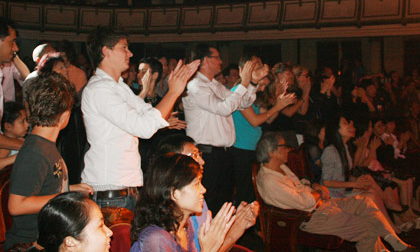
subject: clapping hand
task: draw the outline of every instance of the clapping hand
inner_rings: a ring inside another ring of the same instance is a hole
[[[178,116],[177,118],[178,112],[172,112],[167,120],[169,124],[168,128],[171,129],[175,129],[179,130],[187,128],[185,127],[187,126],[185,121],[179,120]]]
[[[256,65],[256,62],[251,61],[247,61],[244,65],[243,67],[239,67],[239,73],[241,80],[241,84],[247,88],[252,79],[252,74],[254,69]]]
[[[179,60],[177,65],[175,69],[170,73],[168,80],[169,91],[175,92],[177,95],[181,95],[184,90],[186,85],[188,81],[191,77],[197,70],[200,64],[200,60],[196,60],[188,64],[184,65],[183,64],[182,60]]]
[[[208,211],[206,221],[201,227],[199,233],[199,238],[200,246],[203,252],[212,251],[217,251],[222,245],[226,235],[235,220],[235,216],[232,216],[236,208],[230,203],[225,203],[219,211],[215,218],[211,221],[211,211]]]

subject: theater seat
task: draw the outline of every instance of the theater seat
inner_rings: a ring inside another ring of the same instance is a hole
[[[279,208],[269,205],[264,202],[259,194],[256,183],[257,175],[260,167],[259,164],[254,164],[252,168],[252,179],[256,198],[260,205],[260,212],[259,216],[263,238],[265,245],[265,251],[296,251],[298,245],[323,249],[337,249],[342,244],[343,240],[337,236],[313,234],[300,230],[300,224],[304,221],[310,218],[310,213],[293,209],[289,210]]]
[[[14,165],[11,165],[6,167],[0,171],[0,195],[1,199],[0,216],[0,244],[3,244],[5,240],[5,235],[6,231],[10,229],[12,225],[12,218],[8,210],[9,188],[10,182],[10,178],[12,167]]]
[[[131,226],[131,222],[133,218],[134,214],[133,212],[125,208],[119,207],[105,207],[101,209],[104,216],[104,221],[107,226],[112,230],[113,234],[111,242],[111,247],[110,252],[125,252],[130,250],[131,246],[130,232]]]

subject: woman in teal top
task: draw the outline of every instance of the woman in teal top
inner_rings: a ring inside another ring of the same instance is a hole
[[[281,110],[294,102],[295,98],[294,94],[288,94],[284,93],[275,98],[267,94],[275,92],[263,92],[267,86],[274,85],[271,76],[268,75],[258,82],[257,98],[254,104],[250,107],[241,111],[235,111],[233,115],[236,137],[232,152],[234,164],[234,180],[236,188],[236,193],[234,199],[234,204],[239,205],[243,201],[250,203],[254,201],[255,199],[251,177],[251,169],[252,165],[255,161],[255,153],[256,145],[262,135],[262,131],[260,125],[268,120],[273,120]],[[257,57],[253,56],[252,61],[257,61],[255,68],[262,67],[261,59]],[[237,86],[232,88],[233,92]],[[266,108],[273,106],[270,110]],[[240,61],[240,67],[242,67]]]

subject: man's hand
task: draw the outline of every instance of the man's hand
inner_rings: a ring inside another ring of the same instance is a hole
[[[330,199],[329,191],[328,188],[317,183],[314,183],[312,186],[313,189],[321,192],[321,199],[326,200]]]
[[[185,129],[187,126],[185,121],[179,120],[177,116],[178,112],[172,112],[167,120],[169,124],[168,128],[171,129],[176,129],[178,130]]]
[[[183,65],[182,59],[181,61],[180,59],[176,67],[173,72],[170,73],[168,80],[169,91],[174,93],[178,96],[182,94],[188,81],[191,77],[197,70],[200,64],[200,60],[196,60],[186,65]]]
[[[248,87],[251,81],[252,75],[252,73],[255,67],[256,63],[251,61],[247,61],[242,68],[240,66],[239,69],[239,73],[241,80],[241,85],[245,86],[243,87]]]
[[[85,183],[79,183],[81,184],[69,185],[69,190],[72,191],[78,191],[90,194],[91,195],[93,195],[94,191],[92,187],[89,185]]]

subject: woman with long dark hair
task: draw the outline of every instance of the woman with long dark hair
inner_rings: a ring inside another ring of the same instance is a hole
[[[370,175],[362,175],[357,178],[352,177],[350,172],[360,155],[360,148],[357,149],[354,156],[355,162],[353,160],[348,148],[348,144],[351,139],[355,137],[356,131],[351,120],[343,116],[341,116],[331,120],[326,127],[326,137],[328,146],[325,148],[321,157],[322,169],[322,183],[329,188],[331,198],[341,198],[350,197],[356,195],[366,196],[372,199],[396,231],[398,234],[400,231],[390,219],[385,207],[383,201],[375,188],[378,187],[376,183]]]
[[[145,179],[145,183],[136,206],[134,219],[132,223],[131,236],[133,245],[130,251],[196,251],[193,228],[189,218],[191,214],[201,213],[206,190],[201,183],[202,171],[199,164],[190,157],[179,154],[170,153],[159,157],[155,160],[148,173]],[[210,222],[212,216],[207,216],[207,220],[200,230],[199,235],[200,246],[202,251],[215,251],[219,249],[223,242],[226,234],[235,219],[232,215],[234,210],[231,203],[225,203],[215,218]]]

